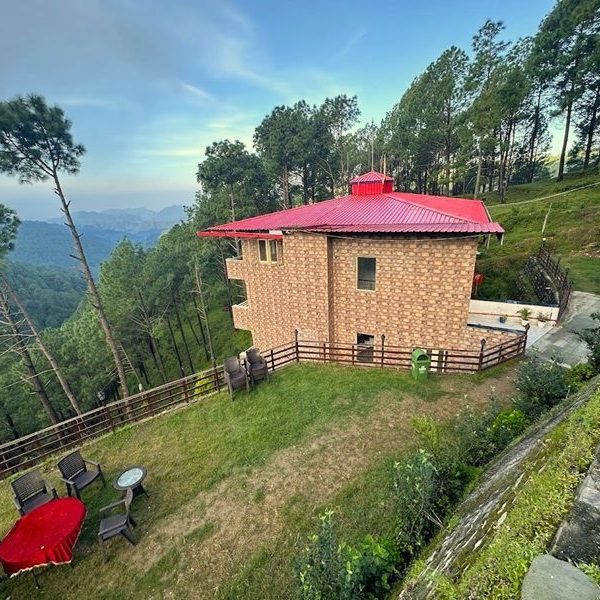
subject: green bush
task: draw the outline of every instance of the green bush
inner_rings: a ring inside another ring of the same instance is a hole
[[[419,449],[404,462],[396,462],[394,466],[394,488],[396,496],[396,508],[398,517],[397,532],[397,539],[398,547],[402,555],[406,557],[411,557],[418,552],[437,526],[442,524],[441,517],[438,513],[441,495],[438,490],[439,484],[438,473],[433,463],[433,456],[424,449]]]
[[[568,392],[568,386],[565,380],[565,369],[555,361],[543,362],[538,357],[533,357],[520,366],[517,373],[516,385],[519,395],[515,402],[515,407],[531,418],[535,419],[565,398]]]
[[[579,333],[579,337],[584,341],[588,347],[588,360],[595,373],[600,373],[600,324],[598,327],[585,329],[584,331]],[[600,313],[592,313],[591,317],[595,320],[600,322]]]
[[[501,411],[496,417],[490,429],[490,437],[495,446],[498,451],[505,447],[516,437],[523,433],[530,423],[529,418],[521,411],[517,409]]]
[[[300,586],[300,595],[303,600],[347,600],[380,598],[390,590],[390,578],[398,573],[395,568],[398,558],[393,542],[386,540],[378,540],[368,535],[357,549],[344,543],[339,543],[335,529],[334,515],[333,511],[327,511],[320,515],[320,532],[311,536],[298,570],[298,575]]]
[[[572,391],[577,391],[590,379],[594,376],[594,369],[589,363],[578,363],[566,372],[565,377],[565,381]]]

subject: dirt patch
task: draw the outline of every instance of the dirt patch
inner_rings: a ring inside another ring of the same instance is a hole
[[[214,533],[200,544],[186,544],[184,560],[177,570],[177,580],[181,583],[202,580],[203,595],[210,597],[218,591],[220,585],[235,574],[254,551],[280,533],[283,528],[282,512],[288,500],[297,495],[309,498],[313,507],[324,503],[346,484],[362,472],[381,453],[402,450],[412,438],[411,418],[416,415],[430,415],[442,419],[450,418],[466,405],[483,406],[493,394],[501,398],[511,396],[514,374],[512,370],[503,373],[500,377],[473,384],[473,379],[445,385],[448,394],[433,402],[387,393],[381,396],[380,407],[365,417],[356,416],[336,424],[334,428],[302,445],[289,447],[279,452],[265,465],[247,475],[230,477],[214,489],[200,494],[144,536],[144,542],[130,558],[142,572],[150,569],[170,548],[181,547],[187,535],[208,523],[215,524]]]

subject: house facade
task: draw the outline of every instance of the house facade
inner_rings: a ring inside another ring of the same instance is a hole
[[[217,226],[197,234],[202,237],[236,237],[241,239],[242,256],[227,260],[228,278],[244,282],[247,300],[233,307],[234,327],[251,331],[255,347],[266,349],[291,342],[296,329],[300,339],[371,345],[385,335],[387,344],[399,346],[422,346],[441,349],[478,347],[482,335],[467,324],[478,240],[483,235],[503,235],[503,229],[491,220],[481,201],[393,192],[391,178],[372,172],[353,180],[351,195]]]

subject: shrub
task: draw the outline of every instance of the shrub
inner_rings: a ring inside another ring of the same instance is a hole
[[[353,600],[359,598],[373,598],[382,597],[390,588],[389,581],[396,573],[395,565],[398,559],[393,543],[388,540],[380,540],[367,536],[357,549],[338,541],[335,526],[333,511],[327,511],[320,515],[320,533],[310,536],[308,545],[298,570],[298,576],[300,584],[300,595],[303,600]]]
[[[507,446],[514,438],[523,433],[530,423],[529,418],[521,411],[517,409],[501,411],[496,417],[490,429],[491,439],[498,451]]]
[[[516,384],[519,396],[515,403],[515,407],[531,418],[536,418],[547,410],[560,402],[568,394],[568,388],[565,378],[565,369],[554,361],[548,362],[542,362],[538,357],[533,357],[519,367],[517,375]]]
[[[438,512],[438,504],[439,496],[437,471],[433,463],[433,456],[425,450],[419,449],[404,462],[396,462],[394,466],[394,488],[396,496],[396,507],[398,516],[397,535],[397,541],[400,552],[407,557],[413,556],[428,538],[436,526],[440,526],[442,522]]]
[[[468,464],[476,466],[482,466],[491,460],[498,451],[495,442],[492,438],[491,427],[500,410],[498,404],[492,400],[486,410],[480,413],[469,407],[464,408],[457,416],[454,422],[454,427],[456,440],[455,445],[460,448],[463,461]]]
[[[586,329],[578,334],[581,339],[585,342],[588,347],[588,360],[595,373],[600,373],[600,324],[598,327]],[[592,319],[600,322],[600,313],[592,313],[591,315]]]
[[[590,379],[594,376],[594,369],[589,363],[578,363],[566,372],[565,377],[565,381],[572,391],[577,391]]]

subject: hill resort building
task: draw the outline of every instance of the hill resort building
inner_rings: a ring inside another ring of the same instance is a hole
[[[482,201],[393,191],[392,177],[372,171],[352,180],[349,195],[219,225],[198,233],[199,237],[233,237],[241,240],[241,257],[227,259],[228,279],[243,281],[246,291],[246,301],[233,306],[234,326],[251,332],[255,347],[266,349],[291,342],[297,330],[299,339],[370,346],[384,334],[386,343],[397,346],[421,346],[438,349],[461,348],[478,348],[483,332],[467,325],[478,241],[485,235],[503,236],[503,228],[491,219]],[[505,333],[487,330],[484,337],[503,341]]]

